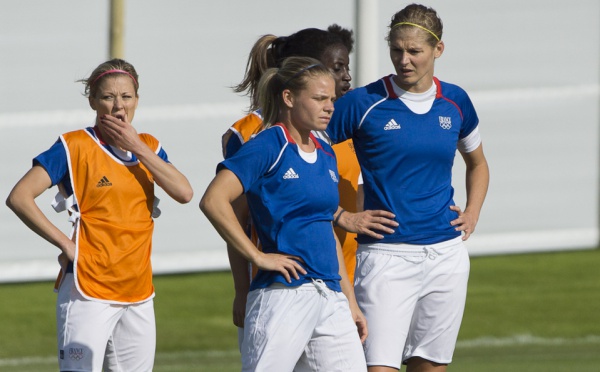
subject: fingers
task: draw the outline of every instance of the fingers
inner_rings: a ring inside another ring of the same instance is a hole
[[[233,303],[233,322],[237,327],[244,328],[245,311],[247,294],[245,291],[243,294],[235,292],[236,294]]]
[[[99,119],[99,125],[101,125],[107,137],[109,137],[112,142],[111,144],[128,151],[134,151],[139,145],[139,138],[136,131],[132,125],[127,121],[128,119],[126,114],[123,116],[102,115]]]
[[[63,252],[58,256],[58,260],[59,264],[63,269],[67,267],[69,260],[69,259],[65,253]]]
[[[354,319],[361,342],[362,344],[367,339],[368,333],[367,321],[364,315],[358,308],[354,309],[351,308],[352,315]]]
[[[245,315],[234,311],[233,317],[233,321],[234,325],[240,328],[242,328],[244,327],[244,323]]]
[[[467,240],[475,230],[476,221],[467,213],[463,212],[459,206],[450,206],[450,209],[458,213],[458,218],[450,222],[451,226],[455,226],[455,231],[463,232],[464,234],[462,238],[463,242]]]
[[[299,274],[306,275],[306,271],[299,262],[300,259],[294,256],[275,254],[262,254],[260,260],[255,263],[260,269],[278,272],[282,274],[287,282],[291,283],[293,278],[297,280],[300,278]]]
[[[361,344],[365,342],[368,336],[368,330],[366,321],[363,317],[363,319],[359,319],[356,323],[357,328],[361,342]]]
[[[392,213],[388,211],[382,210],[366,210],[368,211],[364,211],[369,214],[373,217],[377,219],[379,222],[387,225],[396,227],[399,224],[394,220],[396,216]]]
[[[393,213],[382,210],[368,210],[354,214],[353,218],[357,233],[367,235],[376,239],[382,239],[383,237],[382,233],[390,234],[394,233],[394,228],[398,226],[398,223],[394,220],[395,216]]]
[[[292,282],[291,277],[297,280],[300,278],[298,272],[304,275],[308,272],[293,258],[291,257],[285,257],[286,261],[283,264],[283,270],[278,270],[283,274],[289,284]]]
[[[108,115],[103,115],[100,119],[100,124],[103,127],[105,134],[113,139],[113,140],[119,137],[122,133],[121,134],[120,120],[114,116]]]
[[[375,239],[383,239],[383,235],[371,230],[361,230],[357,233],[361,234],[366,235]]]

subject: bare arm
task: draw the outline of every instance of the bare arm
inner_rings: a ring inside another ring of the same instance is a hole
[[[200,208],[224,240],[241,254],[244,258],[263,270],[276,271],[282,274],[287,281],[291,283],[291,276],[298,279],[298,272],[307,273],[298,262],[296,257],[278,254],[266,254],[257,249],[245,233],[236,216],[231,203],[243,193],[243,186],[233,172],[223,168],[217,175],[208,187],[200,203]]]
[[[6,201],[6,205],[34,232],[61,250],[69,260],[73,261],[75,253],[75,244],[58,228],[45,216],[34,200],[48,188],[52,186],[50,177],[43,167],[36,165],[29,170],[14,187],[10,193]]]
[[[488,188],[489,182],[489,167],[483,151],[482,144],[477,149],[469,153],[461,153],[466,165],[466,187],[467,197],[465,210],[461,211],[460,207],[456,206],[449,207],[458,213],[459,217],[451,222],[451,225],[456,227],[456,231],[460,231],[464,232],[463,240],[466,241],[475,230]]]
[[[233,303],[233,323],[239,327],[244,327],[245,311],[247,296],[250,285],[250,281],[249,262],[231,245],[227,244],[228,255],[234,283],[235,295]],[[241,195],[232,203],[232,207],[240,225],[243,227],[247,226],[249,211],[246,200],[245,195]]]
[[[359,184],[357,188],[356,204],[357,212],[361,212],[364,211],[364,188],[362,184]]]
[[[166,162],[162,159],[140,139],[135,129],[127,120],[127,118],[121,119],[110,115],[106,115],[100,119],[98,125],[102,127],[103,131],[112,141],[114,145],[128,151],[131,151],[150,172],[154,178],[156,182],[167,194],[180,203],[187,203],[193,198],[193,190],[187,178],[172,165]]]
[[[333,232],[336,243],[336,249],[339,266],[339,274],[341,277],[340,286],[341,284],[342,291],[348,300],[350,309],[358,331],[361,342],[365,341],[368,335],[367,321],[356,301],[353,284],[349,280],[340,243],[334,231]]]

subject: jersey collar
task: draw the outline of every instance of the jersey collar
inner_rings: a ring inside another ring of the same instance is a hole
[[[292,144],[296,144],[296,143],[290,134],[287,128],[281,123],[278,123],[272,126],[274,126],[281,127],[283,131],[287,141]],[[315,145],[315,147],[317,150],[322,148],[321,144],[313,134],[312,131],[309,135],[310,139],[312,140]]]
[[[390,74],[382,79],[389,98],[394,99],[399,98],[395,92],[394,88],[393,87],[392,79],[394,75]],[[441,84],[439,80],[439,79],[434,76],[433,79],[434,83],[436,86],[436,100],[437,98],[441,98],[443,97]]]

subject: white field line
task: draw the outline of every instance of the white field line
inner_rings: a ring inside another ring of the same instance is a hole
[[[546,338],[523,334],[503,338],[491,337],[485,337],[469,340],[459,341],[457,344],[457,349],[470,349],[484,347],[497,348],[515,346],[574,345],[600,344],[600,335],[589,335],[584,337],[574,338]],[[239,350],[234,349],[228,350],[187,351],[168,353],[157,353],[156,359],[173,359],[207,357],[239,357]],[[51,364],[56,363],[56,357],[48,357],[29,357],[0,359],[0,367],[11,366],[21,366],[41,364]]]
[[[212,357],[216,358],[231,357],[237,357],[241,354],[238,349],[232,349],[228,350],[207,350],[172,352],[168,353],[164,352],[155,354],[157,360],[163,359],[162,360],[176,359],[180,360],[186,358],[196,358],[201,357],[208,358]],[[57,363],[57,357],[53,356],[47,356],[43,357],[34,357],[12,358],[0,359],[0,367],[13,366],[38,365],[39,364],[44,365]]]
[[[475,91],[469,93],[476,106],[480,104],[517,103],[537,101],[548,101],[572,98],[578,99],[589,97],[598,96],[600,91],[600,85],[596,84],[547,87],[540,87]],[[237,112],[241,115],[245,108],[243,104],[230,102],[222,102],[220,103],[178,105],[146,107],[142,106],[137,111],[136,116],[137,120],[145,122],[160,121],[189,120],[214,119],[228,117]],[[70,110],[55,110],[0,113],[0,128],[27,127],[76,126],[80,126],[93,121],[94,115],[90,109],[74,109]]]
[[[470,340],[458,341],[456,345],[457,349],[463,349],[483,347],[494,347],[517,346],[533,346],[554,345],[558,346],[562,345],[587,344],[600,344],[600,335],[592,335],[576,338],[547,338],[539,337],[528,334],[522,334],[503,338],[491,337],[483,337]]]

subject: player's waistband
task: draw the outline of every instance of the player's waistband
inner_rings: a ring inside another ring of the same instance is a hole
[[[358,252],[367,250],[371,250],[392,255],[420,254],[432,251],[442,252],[445,249],[463,244],[462,238],[460,236],[449,240],[432,244],[423,244],[425,245],[417,244],[393,243],[380,243],[358,244]]]

